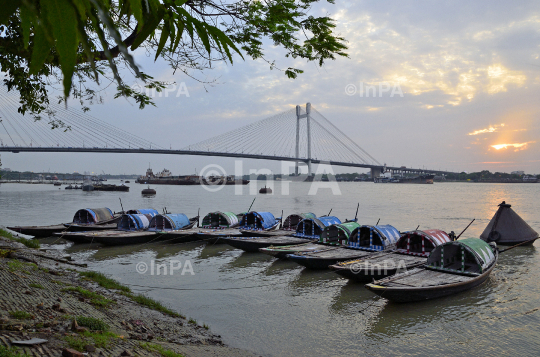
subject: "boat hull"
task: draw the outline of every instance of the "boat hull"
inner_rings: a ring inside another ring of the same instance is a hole
[[[96,234],[93,238],[93,242],[99,243],[104,245],[111,246],[129,245],[138,244],[150,243],[154,242],[158,240],[158,233],[154,232],[146,231],[140,232],[126,232],[110,234]]]
[[[497,257],[494,263],[485,272],[478,276],[467,279],[453,283],[431,286],[411,287],[401,286],[397,287],[393,286],[384,286],[385,280],[394,279],[401,274],[365,285],[367,289],[384,298],[397,303],[405,303],[421,301],[439,298],[469,290],[480,285],[485,282],[496,265]],[[422,268],[416,268],[409,272],[414,274],[414,271],[418,269],[432,272],[434,274],[442,272],[432,271]],[[457,274],[443,273],[449,275],[448,280]]]
[[[20,226],[6,227],[10,230],[26,235],[32,236],[36,238],[43,238],[52,236],[56,233],[64,231],[67,229],[62,223],[57,225],[45,226]]]
[[[361,282],[370,282],[388,277],[402,271],[406,271],[425,264],[428,259],[425,257],[401,254],[389,252],[375,253],[364,259],[359,259],[351,261],[347,261],[329,266],[328,268],[341,276],[354,281]]]
[[[265,254],[273,256],[280,259],[286,259],[288,254],[300,253],[304,253],[317,250],[317,249],[321,249],[321,245],[318,243],[308,242],[310,243],[306,243],[291,245],[287,245],[273,244],[267,248],[260,248],[259,251]]]
[[[232,237],[222,238],[221,240],[235,248],[243,250],[247,252],[259,252],[259,249],[266,248],[271,246],[284,245],[288,245],[305,243],[309,243],[311,240],[307,239],[292,237],[285,236],[277,237],[245,237]]]
[[[285,230],[277,229],[275,230],[264,231],[250,230],[240,230],[240,232],[243,236],[252,237],[266,237],[287,236],[291,236],[295,234],[295,230]]]
[[[291,254],[287,255],[287,259],[291,260],[309,269],[320,270],[329,269],[329,266],[348,260],[357,259],[373,254],[373,252],[339,247],[334,247],[303,254]]]

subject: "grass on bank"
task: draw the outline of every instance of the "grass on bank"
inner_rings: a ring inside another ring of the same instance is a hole
[[[86,345],[93,345],[98,348],[106,348],[110,347],[112,339],[118,338],[118,336],[110,332],[96,332],[86,331],[76,336],[65,336],[64,339],[68,344],[69,347],[81,352],[85,350]]]
[[[0,344],[0,357],[31,357],[31,356],[22,352],[19,352],[16,348],[12,347],[10,348],[4,346]]]
[[[84,277],[95,282],[99,285],[105,288],[119,291],[123,295],[130,298],[136,302],[149,308],[163,313],[173,317],[180,317],[185,318],[184,316],[168,308],[161,303],[144,295],[140,294],[134,294],[129,287],[123,285],[101,273],[97,272],[90,271],[88,272],[80,272],[79,274]]]
[[[71,286],[73,287],[68,287],[61,290],[63,292],[76,292],[83,296],[84,297],[90,299],[90,303],[97,306],[103,307],[107,307],[114,303],[114,301],[106,298],[101,295],[98,294],[80,287],[75,287]]]
[[[34,248],[36,249],[40,248],[40,244],[38,240],[32,239],[28,239],[14,236],[14,235],[6,230],[2,229],[0,229],[0,236],[2,236],[11,240],[14,241],[21,243],[30,248]]]
[[[32,319],[35,316],[25,311],[9,311],[9,315],[14,318],[20,320]]]
[[[45,289],[44,288],[41,284],[35,283],[30,283],[29,286],[30,287],[41,289]]]
[[[163,346],[157,344],[149,343],[145,343],[147,342],[143,343],[140,343],[140,347],[150,352],[155,352],[159,353],[162,357],[184,357],[183,355],[170,350],[165,349]]]

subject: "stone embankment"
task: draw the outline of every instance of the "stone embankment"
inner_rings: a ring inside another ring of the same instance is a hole
[[[224,345],[219,335],[213,334],[207,326],[199,326],[196,321],[186,318],[150,299],[132,292],[126,287],[116,283],[100,274],[92,273],[52,251],[47,252],[30,248],[0,236],[0,355],[7,356],[61,356],[255,356],[251,353]]]

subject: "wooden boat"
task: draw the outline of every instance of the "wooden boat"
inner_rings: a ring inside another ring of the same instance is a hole
[[[106,232],[97,232],[93,235],[90,236],[92,242],[99,243],[105,245],[111,246],[126,245],[138,244],[151,243],[159,239],[159,233],[152,231],[110,231]]]
[[[319,239],[324,227],[328,226],[335,223],[341,223],[337,217],[331,216],[324,216],[326,217],[314,218],[307,218],[301,221],[297,226],[296,232],[292,235],[288,236],[283,235],[271,237],[259,237],[255,236],[251,237],[250,236],[221,238],[227,243],[235,247],[250,252],[257,252],[261,248],[266,248],[271,246],[296,245],[302,243],[307,243]],[[309,231],[306,231],[306,227],[308,227]],[[242,234],[245,235],[245,234],[242,230]]]
[[[308,243],[285,246],[271,246],[267,248],[262,248],[259,250],[263,253],[274,256],[278,258],[286,258],[288,254],[312,252],[323,248],[320,246],[329,245],[338,245],[338,243],[345,235],[347,240],[354,229],[360,226],[356,221],[330,225],[324,228],[318,241],[312,241]]]
[[[433,229],[434,230],[415,230],[402,233],[401,237],[396,244],[396,250],[392,251],[385,251],[367,256],[367,257],[344,262],[328,266],[331,270],[344,277],[355,281],[368,282],[396,274],[397,272],[409,270],[415,267],[426,264],[427,258],[432,250],[439,245],[452,241],[449,235],[445,231]]]
[[[198,240],[203,240],[218,241],[219,238],[231,236],[240,236],[242,235],[238,227],[243,214],[239,215],[232,212],[225,212],[217,211],[206,214],[202,221],[201,228],[196,233],[198,237]]]
[[[256,237],[269,237],[290,236],[294,235],[298,226],[302,220],[307,219],[317,219],[316,215],[313,213],[301,213],[299,214],[292,214],[288,216],[285,220],[281,222],[279,229],[266,231],[264,230],[244,230],[243,233],[245,236]]]
[[[67,228],[62,224],[56,224],[58,225],[42,226],[16,226],[6,227],[10,230],[26,235],[32,236],[36,238],[41,238],[53,236],[53,234],[58,232],[67,231]]]
[[[46,226],[11,226],[6,228],[25,235],[33,236],[37,238],[49,237],[56,233],[65,231],[86,230],[115,229],[115,226],[104,226],[106,225],[115,223],[120,219],[121,215],[116,215],[108,208],[99,208],[95,209],[84,209],[78,210],[75,214],[72,222],[68,223]]]
[[[469,238],[441,244],[434,249],[429,256],[426,265],[367,284],[366,288],[382,297],[395,302],[412,302],[443,297],[471,289],[481,284],[487,279],[497,263],[498,257],[498,251],[495,243],[487,243],[480,239],[474,238]]]
[[[287,255],[288,259],[293,261],[310,269],[326,269],[331,265],[344,261],[362,258],[379,251],[395,249],[397,241],[400,237],[399,231],[391,225],[378,225],[374,226],[364,225],[354,229],[347,241],[344,236],[339,243],[339,247],[324,247],[319,250],[303,253],[295,253]]]
[[[67,232],[56,233],[54,234],[64,239],[78,243],[95,242],[97,236],[109,237],[113,233],[121,234],[119,233],[142,231],[148,228],[151,220],[154,216],[158,215],[158,211],[154,209],[138,209],[136,210],[129,210],[130,213],[123,214],[116,225],[104,225],[101,227],[110,227],[109,229],[105,229],[98,233],[91,230],[79,232]]]
[[[158,241],[165,241],[171,243],[180,243],[198,240],[197,232],[194,228],[199,222],[199,217],[188,218],[184,213],[174,214],[168,213],[166,214],[157,215],[152,218],[148,231],[158,233]]]
[[[288,236],[270,237],[249,237],[242,236],[238,237],[226,237],[220,238],[221,240],[235,248],[241,249],[247,252],[259,252],[260,249],[271,246],[275,246],[297,244],[308,243],[313,240],[309,239]]]
[[[260,194],[272,194],[273,191],[272,190],[270,187],[266,187],[266,186],[262,188],[259,191]]]
[[[238,227],[243,234],[245,234],[251,232],[272,231],[277,229],[279,227],[280,221],[276,219],[272,213],[268,212],[260,212],[252,211],[243,215]]]
[[[511,207],[512,206],[504,201],[498,205],[499,207],[497,211],[479,238],[487,242],[495,242],[499,245],[513,245],[528,242],[527,245],[532,244],[535,238],[539,238],[539,234],[530,227]]]

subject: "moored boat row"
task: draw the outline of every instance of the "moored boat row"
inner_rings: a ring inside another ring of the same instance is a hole
[[[157,242],[180,243],[195,241],[207,241],[225,243],[248,252],[258,252],[295,262],[309,269],[328,269],[350,280],[367,283],[366,288],[384,298],[399,302],[407,302],[441,297],[469,289],[483,283],[497,264],[499,249],[497,244],[529,244],[539,237],[504,201],[493,218],[482,234],[481,239],[469,238],[458,240],[463,232],[459,236],[436,229],[413,230],[401,232],[391,225],[372,225],[359,223],[356,219],[343,221],[331,215],[317,217],[314,213],[295,213],[285,217],[275,217],[272,213],[263,211],[250,211],[237,214],[229,211],[217,211],[209,213],[201,219],[198,214],[193,219],[182,213],[159,213],[154,209],[137,209],[115,214],[108,208],[78,210],[70,224],[42,227],[41,236],[57,229],[56,235],[76,243],[87,242],[111,245],[145,244]],[[25,234],[39,232],[36,228],[24,230],[29,227],[7,227]],[[114,222],[114,229],[102,229],[110,226]],[[73,230],[87,228],[80,233]]]

